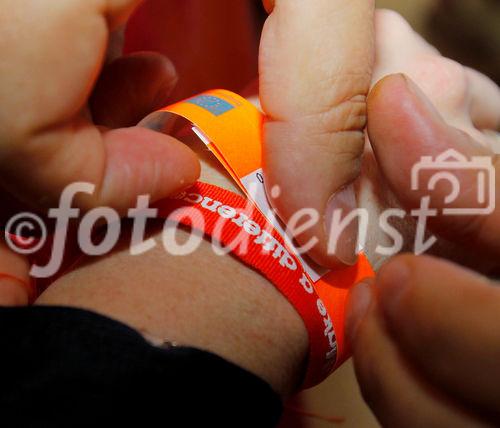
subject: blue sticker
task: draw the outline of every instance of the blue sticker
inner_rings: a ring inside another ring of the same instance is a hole
[[[235,108],[235,107],[226,101],[214,96],[203,95],[187,100],[186,102],[196,105],[208,111],[214,115],[219,116]]]

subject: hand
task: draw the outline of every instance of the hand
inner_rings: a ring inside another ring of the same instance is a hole
[[[394,242],[379,226],[378,221],[384,210],[398,208],[408,212],[419,207],[425,192],[411,192],[411,169],[425,156],[437,157],[449,149],[454,149],[469,157],[475,154],[489,156],[494,152],[500,153],[500,140],[495,132],[500,124],[500,90],[490,79],[449,59],[443,57],[419,35],[413,31],[407,22],[395,12],[380,9],[376,15],[376,60],[373,79],[373,89],[369,98],[369,142],[364,154],[362,175],[357,183],[359,205],[370,213],[369,233],[365,251],[377,269],[388,257],[377,251],[377,245],[391,247]],[[438,239],[431,252],[485,272],[498,265],[498,261],[485,256],[483,244],[490,242],[494,246],[496,241],[487,225],[489,217],[447,216],[429,219],[428,226]],[[462,193],[455,202],[456,206],[473,208],[478,204],[473,200],[476,178],[475,173],[461,176]],[[393,225],[403,237],[403,251],[413,252],[415,241],[415,221],[410,215]],[[431,206],[439,207],[451,188],[440,183],[432,195]],[[401,77],[400,73],[404,73],[410,81]],[[484,239],[475,239],[479,232]],[[421,185],[425,191],[425,176]],[[497,210],[494,214],[496,219],[499,215]],[[483,229],[479,223],[486,223]]]
[[[353,350],[356,372],[365,398],[384,426],[481,426],[500,419],[500,374],[498,362],[500,358],[500,287],[484,277],[447,262],[428,257],[400,256],[383,266],[374,282],[361,284],[351,291],[348,308],[348,332]],[[403,207],[409,209],[418,207],[423,194],[409,191],[411,169],[424,155],[434,157],[453,147],[468,157],[475,155],[491,157],[496,169],[496,206],[499,207],[500,164],[492,149],[498,148],[494,132],[499,127],[500,97],[497,86],[480,74],[444,58],[411,31],[408,25],[394,14],[378,16],[378,60],[390,64],[390,68],[374,75],[379,78],[387,73],[404,72],[420,84],[421,90],[408,77],[396,76],[387,77],[377,84],[368,100],[369,136],[381,174]],[[432,232],[454,242],[457,248],[471,249],[497,267],[500,253],[500,211],[498,207],[491,215],[472,217],[436,217],[428,224]],[[463,173],[458,176],[461,192],[454,205],[476,207],[473,174]],[[450,188],[438,186],[431,195],[432,207],[439,207]],[[383,32],[379,24],[393,20]]]
[[[149,194],[153,200],[158,200],[192,184],[200,174],[197,156],[174,138],[132,126],[147,114],[165,105],[177,78],[174,67],[167,59],[158,54],[142,53],[119,58],[105,65],[106,49],[111,32],[124,22],[139,2],[131,0],[92,1],[80,0],[48,3],[42,0],[21,2],[6,0],[2,5],[5,11],[0,17],[0,49],[2,56],[0,67],[0,97],[3,107],[0,111],[0,217],[2,222],[12,217],[13,213],[30,209],[43,210],[57,206],[61,191],[68,185],[78,181],[90,182],[96,185],[95,195],[75,199],[77,206],[86,210],[98,206],[108,206],[123,212],[135,203],[138,195]],[[28,264],[22,255],[10,253],[4,243],[0,242],[0,273],[9,275],[0,277],[0,304],[27,304]]]
[[[400,427],[445,426],[462,427],[481,426],[500,419],[500,290],[499,283],[490,282],[486,278],[448,262],[424,256],[401,256],[384,265],[373,284],[362,284],[351,290],[348,320],[348,329],[353,349],[356,372],[365,399],[383,426]]]
[[[78,206],[85,209],[102,205],[109,206],[122,211],[134,204],[139,194],[150,194],[153,200],[158,200],[194,182],[200,173],[196,155],[175,139],[144,129],[128,128],[147,113],[163,105],[176,79],[175,71],[169,61],[157,54],[140,54],[118,59],[103,69],[107,43],[111,32],[126,20],[139,1],[131,0],[52,2],[49,7],[44,0],[21,2],[6,0],[2,6],[7,12],[0,17],[0,39],[2,58],[0,69],[0,97],[3,107],[0,113],[0,181],[5,191],[34,208],[44,209],[56,206],[61,192],[68,184],[78,181],[93,182],[97,188],[93,196],[77,199]]]

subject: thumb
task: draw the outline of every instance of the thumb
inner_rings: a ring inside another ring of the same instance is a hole
[[[409,209],[419,209],[425,198],[429,198],[430,208],[438,211],[428,219],[428,225],[435,233],[454,242],[464,244],[474,248],[500,254],[500,193],[494,189],[500,189],[500,158],[462,131],[448,125],[418,87],[408,78],[402,75],[394,75],[385,78],[374,87],[368,100],[368,133],[381,171],[401,203]],[[437,158],[444,154],[460,157],[459,167],[435,167]],[[471,168],[476,156],[481,162],[491,163],[489,169]],[[425,164],[425,168],[417,170],[418,165]],[[482,201],[480,195],[485,190]]]
[[[355,0],[348,3],[338,0],[316,0],[307,2],[299,0],[276,0],[264,2],[268,9],[274,8],[264,28],[260,53],[260,91],[262,106],[268,118],[264,126],[264,167],[268,192],[278,185],[282,195],[272,202],[283,220],[287,221],[303,208],[312,208],[320,213],[322,221],[295,237],[304,246],[313,239],[318,240],[310,255],[322,265],[353,264],[355,259],[357,226],[350,227],[340,238],[335,254],[328,254],[328,231],[331,219],[328,213],[341,208],[346,214],[356,208],[356,199],[352,182],[358,177],[364,143],[363,129],[366,123],[366,96],[370,87],[373,58],[373,23],[374,1]]]
[[[401,256],[391,261],[381,269],[377,279],[379,303],[393,337],[402,351],[427,379],[451,396],[469,405],[475,405],[482,413],[494,411],[498,420],[500,405],[500,322],[500,289],[483,277],[448,262],[429,257]]]

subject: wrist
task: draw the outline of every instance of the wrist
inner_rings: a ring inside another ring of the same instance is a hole
[[[285,298],[261,275],[247,268],[231,256],[219,256],[214,253],[209,242],[203,241],[195,253],[187,257],[167,255],[160,242],[152,251],[140,256],[132,257],[127,249],[119,251],[81,267],[58,280],[38,299],[37,304],[70,306],[94,311],[124,323],[143,333],[147,338],[152,337],[162,341],[169,341],[210,351],[246,369],[265,380],[281,395],[288,395],[298,387],[302,379],[308,346],[308,336],[302,320]],[[180,242],[187,237],[187,232],[178,229],[176,239]]]

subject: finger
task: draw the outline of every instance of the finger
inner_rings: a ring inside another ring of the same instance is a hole
[[[469,86],[464,67],[458,63],[442,56],[439,52],[419,35],[402,16],[393,11],[385,10],[379,10],[376,14],[376,64],[373,79],[374,84],[384,77],[392,74],[403,73],[411,78],[434,105],[448,123],[452,123],[464,127],[472,127],[469,108]]]
[[[500,327],[499,319],[500,309],[500,288],[494,287],[484,278],[448,262],[426,257],[403,256],[389,263],[381,269],[377,282],[380,292],[380,304],[393,337],[402,350],[429,379],[448,394],[474,406],[484,412],[496,415],[497,421],[500,414]]]
[[[467,68],[466,72],[470,88],[470,95],[471,99],[470,106],[470,113],[472,121],[476,128],[484,130],[500,130],[500,88],[489,78],[475,70]]]
[[[348,304],[348,330],[350,334],[356,373],[364,398],[379,420],[382,426],[393,427],[467,427],[480,426],[480,423],[432,388],[428,383],[422,380],[399,351],[397,345],[386,330],[383,318],[376,302],[376,288],[368,284],[359,284],[350,293]]]
[[[72,124],[52,132],[47,132],[32,138],[30,142],[3,156],[1,164],[2,176],[6,188],[26,203],[36,202],[39,207],[47,208],[58,206],[60,195],[67,185],[77,182],[93,183],[97,187],[92,195],[79,194],[74,198],[77,206],[86,210],[99,206],[107,206],[115,209],[121,214],[125,213],[127,208],[136,205],[138,195],[149,195],[152,202],[162,199],[187,187],[197,180],[200,170],[199,162],[194,152],[174,138],[143,128],[137,127],[113,130],[102,133],[93,126],[83,120],[79,125]],[[43,168],[40,168],[40,159],[43,159]]]
[[[43,208],[55,206],[62,191],[67,185],[77,181],[94,183],[97,189],[93,197],[81,201],[85,208],[104,204],[122,211],[130,204],[134,204],[137,194],[149,194],[154,201],[191,184],[199,175],[199,164],[195,155],[176,140],[147,130],[129,129],[101,133],[86,117],[85,106],[103,62],[109,30],[108,22],[122,21],[138,2],[121,0],[102,2],[55,2],[47,9],[46,2],[39,0],[19,3],[7,0],[17,18],[6,20],[0,14],[0,27],[4,36],[0,40],[4,60],[0,69],[0,99],[9,107],[0,109],[0,171],[3,186],[24,201]]]
[[[268,191],[278,184],[282,196],[273,202],[281,217],[286,220],[303,208],[315,208],[325,219],[296,238],[304,245],[314,238],[320,240],[310,254],[323,265],[354,264],[355,258],[357,226],[353,223],[340,238],[335,254],[328,254],[328,234],[334,211],[341,208],[345,214],[357,207],[353,184],[359,173],[364,141],[363,132],[366,122],[366,95],[370,85],[373,61],[373,1],[358,0],[347,3],[335,0],[317,0],[310,2],[295,0],[278,0],[264,28],[260,54],[260,93],[263,108],[268,117],[264,127],[264,166]]]
[[[23,256],[12,251],[6,244],[2,236],[0,240],[0,306],[25,306],[35,297],[31,285],[29,275],[29,267],[28,260]]]
[[[90,103],[93,119],[96,124],[112,128],[127,127],[135,125],[148,114],[166,105],[169,97],[177,82],[177,75],[173,64],[164,56],[156,53],[142,52],[119,58],[104,68],[94,90]]]
[[[453,123],[458,127],[470,129],[472,125],[469,108],[471,97],[470,85],[466,72],[466,68],[457,62],[444,57],[432,46],[419,35],[402,16],[391,10],[378,10],[376,14],[376,63],[373,81],[374,84],[384,77],[390,74],[403,73],[411,78],[434,105],[448,123]]]
[[[10,140],[14,140],[41,128],[51,127],[71,118],[82,109],[100,71],[105,55],[110,29],[110,22],[122,22],[140,2],[136,0],[81,1],[52,2],[49,8],[45,0],[31,0],[20,2],[13,0],[5,0],[2,5],[10,13],[0,15],[0,45],[4,59],[0,68],[0,100],[9,107],[0,109],[0,123],[3,134]]]
[[[500,131],[485,130],[483,133],[484,136],[487,140],[487,144],[490,148],[491,146],[492,151],[498,155],[500,155]]]
[[[419,208],[426,197],[430,196],[430,207],[440,210],[428,219],[429,227],[436,233],[457,243],[467,243],[468,247],[496,253],[500,253],[500,241],[496,238],[500,232],[500,208],[500,198],[499,193],[485,195],[485,199],[482,203],[479,197],[478,168],[468,168],[451,171],[459,182],[452,187],[459,192],[451,203],[446,199],[450,193],[451,182],[444,180],[438,181],[433,191],[428,189],[430,182],[436,171],[420,170],[421,175],[417,175],[418,183],[412,183],[412,175],[416,176],[416,168],[424,157],[429,157],[436,161],[437,157],[451,149],[455,150],[457,155],[466,157],[458,162],[470,162],[473,156],[482,157],[485,162],[491,161],[496,170],[500,170],[500,158],[493,155],[491,151],[476,143],[469,135],[447,125],[432,105],[415,84],[400,74],[384,78],[372,91],[368,101],[369,122],[368,129],[370,140],[382,172],[398,198],[404,206],[413,210]],[[444,208],[465,209],[467,214],[469,209],[483,209],[483,215],[441,215]],[[500,189],[500,174],[488,170],[487,176],[494,179],[493,185],[487,185],[488,190]],[[484,216],[485,210],[492,213]]]
[[[384,9],[378,9],[375,14],[375,33],[376,49],[375,70],[372,82],[375,83],[386,75],[401,72],[408,73],[414,69],[415,58],[421,58],[424,56],[440,56],[439,52],[421,37],[400,14],[392,10]]]

